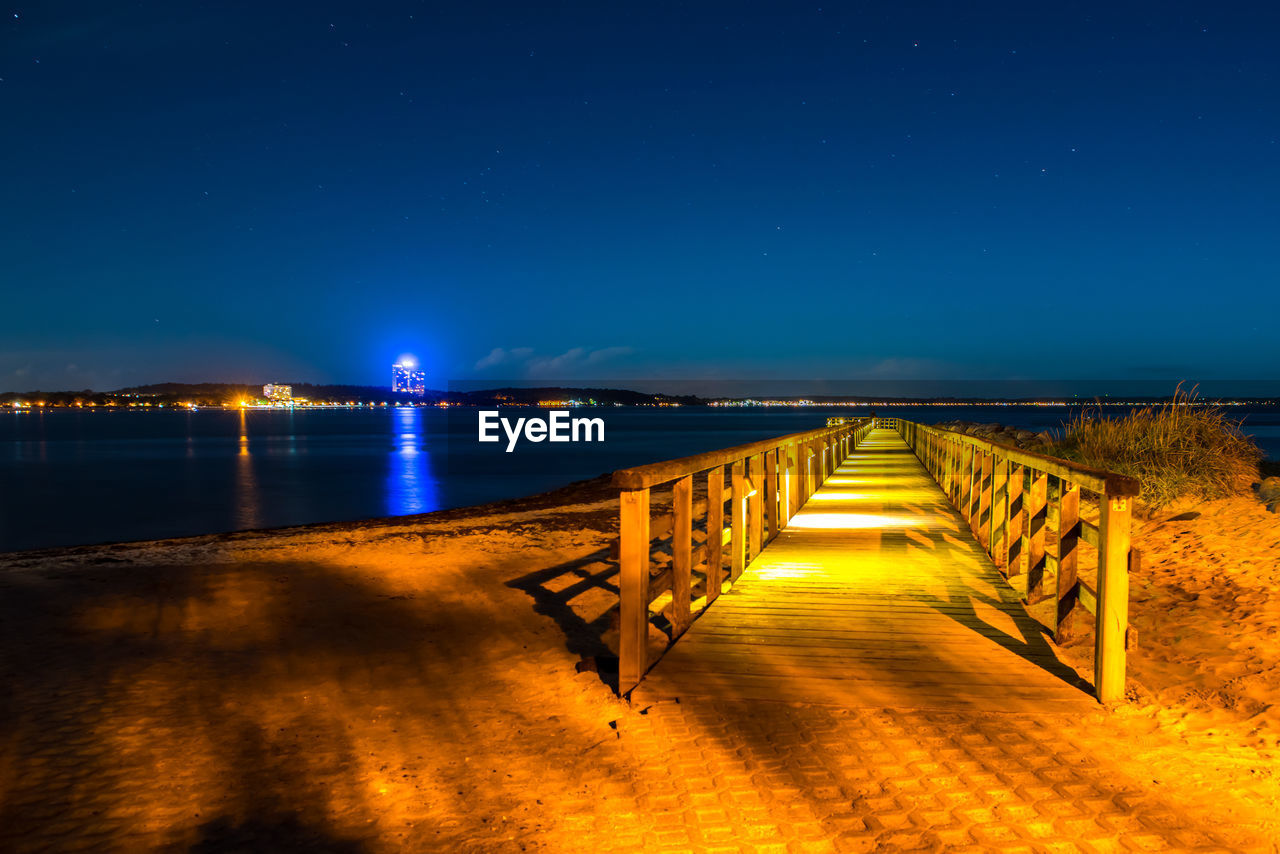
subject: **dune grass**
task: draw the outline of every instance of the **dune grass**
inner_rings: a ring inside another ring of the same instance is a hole
[[[1257,476],[1262,453],[1252,439],[1243,432],[1240,421],[1229,419],[1221,407],[1199,402],[1194,391],[1184,392],[1179,385],[1171,402],[1158,407],[1138,408],[1121,417],[1106,417],[1087,411],[1066,425],[1064,434],[1051,453],[1089,465],[1136,477],[1141,481],[1140,503],[1155,511],[1183,497],[1208,499],[1242,493]]]

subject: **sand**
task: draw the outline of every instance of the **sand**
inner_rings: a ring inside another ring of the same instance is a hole
[[[1072,720],[759,705],[637,709],[614,697],[607,665],[617,593],[608,547],[616,528],[616,501],[604,482],[595,482],[534,499],[418,517],[0,556],[0,816],[2,850],[711,851],[985,850],[1022,841],[1027,850],[1191,849],[1274,850],[1280,802],[1274,768],[1280,620],[1276,517],[1244,498],[1205,505],[1196,519],[1142,522],[1136,539],[1147,558],[1132,603],[1141,641],[1131,658],[1135,701],[1118,711]]]
[[[1138,642],[1129,659],[1138,705],[1167,721],[1177,720],[1181,728],[1206,734],[1220,729],[1227,744],[1261,751],[1260,756],[1273,757],[1280,740],[1280,516],[1268,512],[1255,498],[1242,496],[1183,507],[1135,524],[1134,542],[1142,551],[1142,568],[1131,581],[1131,621],[1138,631]]]

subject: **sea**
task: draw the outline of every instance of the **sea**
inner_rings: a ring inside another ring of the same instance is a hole
[[[554,444],[523,441],[507,452],[507,441],[478,442],[478,410],[422,407],[207,410],[55,409],[0,412],[0,552],[165,538],[316,523],[412,515],[530,495],[626,467],[675,458],[824,426],[828,416],[866,416],[867,409],[810,407],[575,408],[573,418],[601,418],[605,441]],[[932,423],[955,420],[1005,424],[1036,431],[1059,429],[1077,413],[1067,406],[948,406],[877,407],[876,414]],[[1280,408],[1229,408],[1271,460],[1280,460]],[[500,411],[508,419],[546,415],[538,410],[512,408]],[[1106,407],[1105,415],[1122,414],[1120,407]]]

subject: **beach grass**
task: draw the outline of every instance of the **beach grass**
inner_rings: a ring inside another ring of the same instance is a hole
[[[1220,406],[1200,402],[1194,389],[1185,392],[1179,384],[1171,401],[1161,406],[1135,409],[1120,417],[1107,417],[1087,410],[1066,425],[1063,435],[1056,441],[1053,454],[1088,465],[1136,477],[1141,481],[1140,503],[1155,511],[1183,498],[1212,499],[1241,493],[1257,478],[1262,454],[1252,438],[1244,433],[1240,422],[1230,418]]]

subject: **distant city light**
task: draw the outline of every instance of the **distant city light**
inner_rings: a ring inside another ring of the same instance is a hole
[[[291,402],[293,398],[292,389],[291,385],[275,384],[268,384],[263,386],[263,397],[272,402],[287,403]]]

